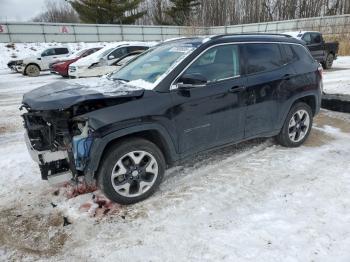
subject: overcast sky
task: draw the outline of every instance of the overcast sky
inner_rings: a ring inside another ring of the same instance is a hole
[[[44,6],[45,6],[45,0],[0,0],[0,21],[27,21],[34,17],[42,11]]]

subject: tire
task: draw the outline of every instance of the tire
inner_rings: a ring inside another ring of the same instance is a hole
[[[326,59],[322,64],[322,65],[324,69],[330,69],[332,67],[334,59],[334,55],[330,53],[329,53],[326,58]]]
[[[303,144],[308,137],[311,131],[312,127],[313,119],[313,115],[310,106],[304,103],[300,102],[293,105],[285,120],[284,124],[279,134],[276,139],[280,145],[287,147],[297,147]]]
[[[39,76],[40,72],[40,70],[39,66],[38,66],[34,64],[30,64],[27,66],[26,67],[24,71],[24,75],[27,75],[31,77],[35,77]]]
[[[111,200],[120,204],[131,204],[136,203],[145,199],[152,195],[156,190],[161,182],[164,174],[166,165],[164,157],[161,151],[156,145],[149,141],[141,138],[132,138],[123,141],[112,146],[106,153],[101,165],[100,171],[98,175],[98,185],[102,192]]]

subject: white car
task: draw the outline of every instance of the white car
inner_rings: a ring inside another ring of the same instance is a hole
[[[140,42],[141,43],[122,43],[115,45],[111,45],[107,46],[87,57],[83,58],[72,64],[69,67],[68,73],[70,77],[76,78],[83,77],[90,77],[101,76],[110,72],[107,72],[108,67],[112,65],[121,58],[131,53],[143,51],[147,50],[153,44]]]
[[[55,61],[64,58],[62,57],[67,57],[71,54],[70,50],[66,47],[55,47],[51,48],[48,48],[41,52],[40,52],[36,55],[24,58],[22,64],[16,66],[17,71],[23,73],[23,75],[34,76],[38,76],[41,70],[42,71],[49,70],[49,65]]]
[[[89,69],[90,74],[93,74],[97,76],[102,76],[108,74],[109,74],[118,70],[124,65],[145,51],[141,50],[143,51],[138,51],[130,53],[118,59],[111,65],[107,65],[97,66]]]

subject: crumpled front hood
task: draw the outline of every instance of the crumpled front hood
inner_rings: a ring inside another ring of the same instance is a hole
[[[85,79],[62,81],[55,82],[38,88],[24,94],[22,103],[27,106],[28,106],[33,110],[57,110],[66,109],[81,102],[101,99],[123,97],[138,97],[143,95],[144,89],[140,87],[131,86],[124,82],[110,80],[106,78],[93,78],[91,79]]]

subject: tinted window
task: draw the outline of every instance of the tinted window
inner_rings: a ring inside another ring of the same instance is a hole
[[[55,51],[56,55],[68,54],[69,52],[67,48],[55,48]]]
[[[316,44],[322,43],[321,42],[321,35],[317,33],[312,33],[311,36],[311,43]]]
[[[304,62],[309,63],[313,63],[315,61],[309,51],[304,47],[300,45],[291,45],[293,50],[296,54],[298,57],[298,59]]]
[[[121,47],[123,48],[119,48],[113,51],[108,55],[108,59],[112,59],[119,58],[127,54],[127,48],[125,47]],[[112,56],[114,56],[114,58],[109,58]]]
[[[304,34],[304,36],[302,38],[302,40],[306,42],[308,44],[312,43],[311,42],[311,35],[308,33]]]
[[[46,50],[40,55],[44,57],[45,56],[51,56],[55,55],[55,50],[53,49],[48,49]]]
[[[212,48],[207,51],[203,54],[188,68],[184,74],[200,74],[206,77],[209,82],[213,82],[240,75],[239,56],[239,45],[226,45]]]
[[[83,57],[85,57],[97,51],[94,49],[90,49],[86,51],[83,55]]]
[[[148,47],[140,46],[130,46],[132,47],[128,47],[128,53],[139,51],[144,51],[148,49]]]
[[[292,62],[298,58],[294,50],[293,49],[291,44],[282,44],[281,47],[283,48],[284,52],[284,60],[283,58],[284,64],[287,64]]]
[[[246,69],[248,74],[256,73],[273,70],[278,68],[284,64],[281,54],[280,49],[278,44],[245,44],[246,64]]]

